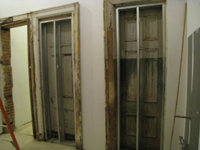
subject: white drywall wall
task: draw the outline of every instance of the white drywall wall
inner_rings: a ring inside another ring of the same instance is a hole
[[[196,30],[200,27],[200,1],[198,0],[187,0],[188,6],[188,12],[187,16],[188,20],[187,19],[188,31],[188,37]]]
[[[31,117],[30,98],[29,84],[28,69],[28,54],[27,35],[27,26],[23,26],[19,27],[13,28],[10,30],[11,48],[11,63],[12,69],[13,87],[12,92],[13,90],[13,97],[15,117],[15,126],[18,127],[26,123],[31,121]]]
[[[103,0],[41,0],[0,0],[0,18],[21,14],[40,9],[52,7],[70,3],[79,1],[80,5],[80,34],[81,68],[82,104],[83,133],[83,141],[84,149],[89,150],[101,150],[105,149],[105,107],[104,68],[104,44],[103,37],[104,39],[103,28]],[[20,37],[20,35],[17,36]]]
[[[167,37],[167,51],[166,53],[167,59],[166,63],[167,67],[167,73],[166,88],[165,111],[165,116],[164,135],[164,150],[169,150],[172,130],[173,119],[174,115],[175,105],[177,94],[178,81],[179,75],[180,63],[182,43],[183,30],[184,20],[184,14],[185,4],[186,0],[169,0],[167,1],[166,10],[166,23],[167,27],[166,31]],[[186,103],[186,99],[187,67],[187,31],[186,29],[185,40],[183,55],[183,60],[181,76],[180,91],[179,95],[177,111],[177,115],[185,116]],[[174,132],[172,150],[176,150],[180,149],[179,140],[179,136],[183,136],[184,138],[185,124],[185,120],[183,119],[176,119],[175,127]]]

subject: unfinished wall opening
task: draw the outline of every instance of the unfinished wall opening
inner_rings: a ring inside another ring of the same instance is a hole
[[[3,92],[2,98],[4,101],[4,106],[9,120],[12,127],[14,128],[14,109],[12,93],[12,71],[10,61],[11,56],[10,47],[10,29],[8,28],[1,28],[1,35],[2,53],[1,59],[2,69],[2,80],[4,83],[2,87],[3,88]],[[6,123],[4,122],[3,122],[4,124]],[[4,130],[5,132],[5,127]]]
[[[116,73],[117,78],[116,83],[118,104],[118,149],[152,149],[159,150],[161,141],[162,118],[164,94],[163,89],[164,89],[163,66],[164,63],[163,58],[163,31],[162,26],[163,22],[162,15],[162,5],[144,5],[142,6],[118,8],[117,11],[117,49],[117,66]]]
[[[26,18],[21,21],[14,22],[11,20],[1,25],[1,42],[2,54],[1,59],[2,75],[1,73],[2,81],[2,86],[3,88],[2,97],[4,104],[5,109],[11,125],[12,125],[13,129],[17,128],[29,122],[27,129],[29,128],[29,134],[35,136],[35,133],[32,127],[32,117],[30,93],[30,88],[31,86],[29,80],[31,79],[29,78],[30,72],[29,51],[28,34],[27,29],[28,29],[27,25],[28,23]],[[7,128],[3,128],[6,130],[3,130],[7,132]],[[11,55],[13,56],[11,59]]]
[[[13,85],[12,92],[13,94],[14,112],[15,127],[17,128],[28,123],[30,127],[29,134],[33,135],[32,130],[31,122],[32,120],[31,114],[30,93],[29,85],[28,56],[27,29],[27,25],[23,26],[17,27],[10,29],[10,35],[11,53],[11,57],[12,77]]]
[[[66,18],[46,21],[41,21],[40,31],[41,35],[41,57],[42,63],[41,67],[43,90],[43,100],[45,108],[44,112],[46,136],[46,140],[55,141],[53,142],[59,141],[59,143],[75,145],[75,124],[74,101],[74,96],[73,73],[73,60],[72,24],[71,17]]]

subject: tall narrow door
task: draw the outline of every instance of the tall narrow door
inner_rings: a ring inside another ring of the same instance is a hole
[[[57,26],[60,27],[60,40],[56,43],[60,42],[61,59],[62,59],[61,63],[62,70],[61,72],[62,76],[63,77],[58,79],[61,80],[62,88],[62,93],[64,112],[64,129],[66,134],[74,135],[75,131],[74,118],[74,104],[73,85],[73,75],[72,62],[73,58],[72,51],[72,41],[71,34],[72,36],[71,29],[71,20],[66,20],[58,22],[57,21]]]
[[[121,11],[119,15],[120,17],[120,77],[120,126],[121,124],[120,131],[121,136],[120,141],[121,149],[136,149],[137,129],[136,130],[137,120],[137,109],[139,109],[139,149],[144,150],[160,150],[161,120],[163,89],[162,91],[163,86],[162,82],[163,76],[163,70],[162,47],[162,8],[158,7],[154,7],[152,8],[139,8],[140,25],[139,29],[140,33],[140,38],[141,39],[137,39],[136,11],[135,9],[131,10]],[[139,79],[140,86],[139,93],[139,108],[136,107],[138,102],[137,97],[137,79],[137,71],[139,71]],[[140,44],[140,58],[137,58],[137,44],[138,40]],[[137,68],[137,59],[139,59],[139,70]]]
[[[44,112],[46,139],[54,137],[59,139],[59,142],[62,142],[66,140],[75,140],[74,106],[73,83],[73,71],[72,67],[73,67],[72,59],[73,61],[72,46],[71,19],[65,19],[63,20],[54,20],[47,22],[41,23],[42,36],[42,40],[41,44],[42,50],[42,76],[43,92],[44,96],[43,98]]]

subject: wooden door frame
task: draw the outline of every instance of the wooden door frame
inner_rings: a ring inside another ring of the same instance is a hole
[[[104,0],[104,53],[105,73],[105,100],[106,108],[105,106],[106,114],[105,112],[106,124],[106,150],[116,150],[117,148],[117,141],[118,137],[117,130],[117,101],[115,85],[115,75],[114,70],[115,68],[114,61],[116,54],[115,50],[117,49],[116,32],[116,8],[124,6],[131,6],[136,5],[149,4],[165,2],[167,0]]]
[[[34,95],[35,87],[34,89],[35,85],[34,66],[34,62],[32,53],[32,44],[30,34],[28,34],[29,33],[31,32],[30,23],[30,14],[28,13],[26,14],[20,15],[7,18],[1,19],[3,20],[1,23],[1,29],[7,29],[10,33],[10,29],[15,27],[19,27],[25,25],[27,25],[27,31],[28,45],[28,66],[29,82],[31,107],[31,114],[32,118],[33,134],[34,138],[36,138],[37,124],[37,115],[35,109],[35,93]],[[5,76],[3,70],[1,70],[1,75],[4,79],[4,75],[5,77],[7,73],[5,71]],[[5,100],[3,95],[2,93],[2,98],[5,103]],[[1,53],[2,51],[4,49],[1,49]],[[7,81],[3,81],[1,82],[5,82]],[[2,46],[1,48],[3,48]]]
[[[73,19],[72,18],[73,24],[73,53],[74,57],[73,61],[74,67],[73,66],[74,76],[74,92],[75,98],[74,96],[75,104],[75,128],[76,132],[75,135],[76,149],[83,149],[82,128],[82,119],[81,96],[81,84],[80,61],[80,33],[79,10],[79,2],[64,5],[51,8],[45,9],[11,17],[0,19],[0,28],[5,28],[9,30],[10,28],[25,25],[27,25],[28,29],[28,52],[29,74],[31,107],[33,130],[34,138],[37,138],[39,140],[44,140],[44,127],[43,120],[44,122],[42,107],[41,85],[40,80],[40,70],[39,47],[39,30],[38,32],[39,19],[45,19],[45,18],[57,16],[65,14],[71,14]],[[1,81],[4,77],[2,68],[0,73]],[[0,88],[1,92],[1,96],[3,95],[2,91],[3,89],[2,83]],[[2,53],[2,47],[0,47],[0,56]]]

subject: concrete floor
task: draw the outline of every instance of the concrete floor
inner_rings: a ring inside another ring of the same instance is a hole
[[[71,147],[54,143],[47,142],[41,141],[37,141],[37,140],[33,138],[32,127],[32,123],[28,123],[28,124],[22,126],[16,129],[14,132],[16,138],[19,146],[21,150],[46,150],[44,149],[52,150],[76,150],[76,148],[75,147]],[[9,133],[5,133],[0,135],[0,150],[15,150],[14,146],[8,141],[12,141],[12,139]]]

